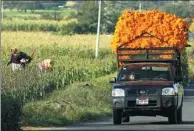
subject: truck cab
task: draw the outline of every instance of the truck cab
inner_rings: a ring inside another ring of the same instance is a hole
[[[161,47],[163,48],[141,49],[119,48],[117,50],[118,69],[118,73],[117,77],[110,78],[109,82],[113,83],[112,92],[112,98],[113,120],[113,124],[120,124],[123,122],[129,122],[131,116],[155,116],[160,115],[168,118],[169,123],[173,124],[182,123],[182,111],[184,92],[182,82],[180,55],[176,48],[167,48]]]

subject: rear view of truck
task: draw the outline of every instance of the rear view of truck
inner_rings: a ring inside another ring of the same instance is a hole
[[[184,93],[182,83],[181,54],[182,50],[187,46],[187,34],[188,26],[185,21],[177,16],[154,10],[146,12],[130,11],[126,10],[120,17],[117,23],[115,31],[111,45],[117,57],[118,65],[118,73],[117,78],[111,78],[109,83],[114,83],[112,90],[113,124],[120,124],[123,122],[129,122],[131,116],[155,116],[160,115],[168,118],[169,123],[174,124],[182,122],[182,110]]]

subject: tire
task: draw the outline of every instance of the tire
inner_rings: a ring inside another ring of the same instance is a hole
[[[178,123],[182,123],[182,105],[181,105],[177,112],[177,121]]]
[[[177,116],[178,112],[177,114],[177,109],[175,108],[171,110],[168,115],[168,120],[169,124],[177,124]]]
[[[120,125],[122,121],[122,110],[118,109],[113,109],[113,124],[116,125]]]
[[[122,122],[129,122],[130,121],[130,117],[129,116],[125,116],[123,117],[122,118]]]

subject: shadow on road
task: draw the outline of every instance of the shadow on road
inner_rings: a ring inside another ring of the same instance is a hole
[[[149,124],[158,125],[169,125],[168,121],[161,121],[159,122],[154,122],[146,123],[148,122],[142,123],[128,123],[126,124],[133,125],[151,125]],[[180,124],[183,125],[190,124],[194,124],[194,121],[184,121]],[[179,124],[178,123],[178,125],[179,125]]]
[[[149,124],[165,124],[163,125],[169,124],[168,121],[164,121],[166,122],[152,122]],[[180,124],[194,124],[194,121],[184,121]]]
[[[167,122],[169,121],[160,121],[158,122],[138,122],[140,123],[136,122],[135,123],[133,122],[128,122],[130,123],[126,122],[125,122],[120,125],[124,126],[127,125],[125,126],[132,125],[136,125],[134,126],[143,125],[171,125]],[[100,127],[104,127],[107,126],[105,127],[110,126],[116,126],[118,125],[114,125],[111,123],[101,123],[95,124],[97,123],[92,123],[90,124],[89,125],[91,127],[96,127],[96,126]],[[194,121],[184,121],[183,123],[179,124],[172,124],[175,125],[181,125],[194,124]],[[84,124],[81,126],[85,127],[83,126],[89,126],[87,125],[89,124]],[[76,125],[79,126],[80,126],[80,125]]]
[[[183,121],[182,125],[183,124],[194,124],[194,121]]]

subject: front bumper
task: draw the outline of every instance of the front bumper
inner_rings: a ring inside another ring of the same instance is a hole
[[[112,99],[112,103],[113,109],[123,109],[131,111],[140,110],[151,110],[155,111],[153,110],[159,111],[167,108],[171,108],[172,106],[172,108],[177,106],[177,96],[158,96],[154,95],[156,96],[142,96],[140,97],[145,97],[149,99],[149,104],[147,105],[136,105],[136,98],[140,98],[136,96],[120,97],[113,97]]]

